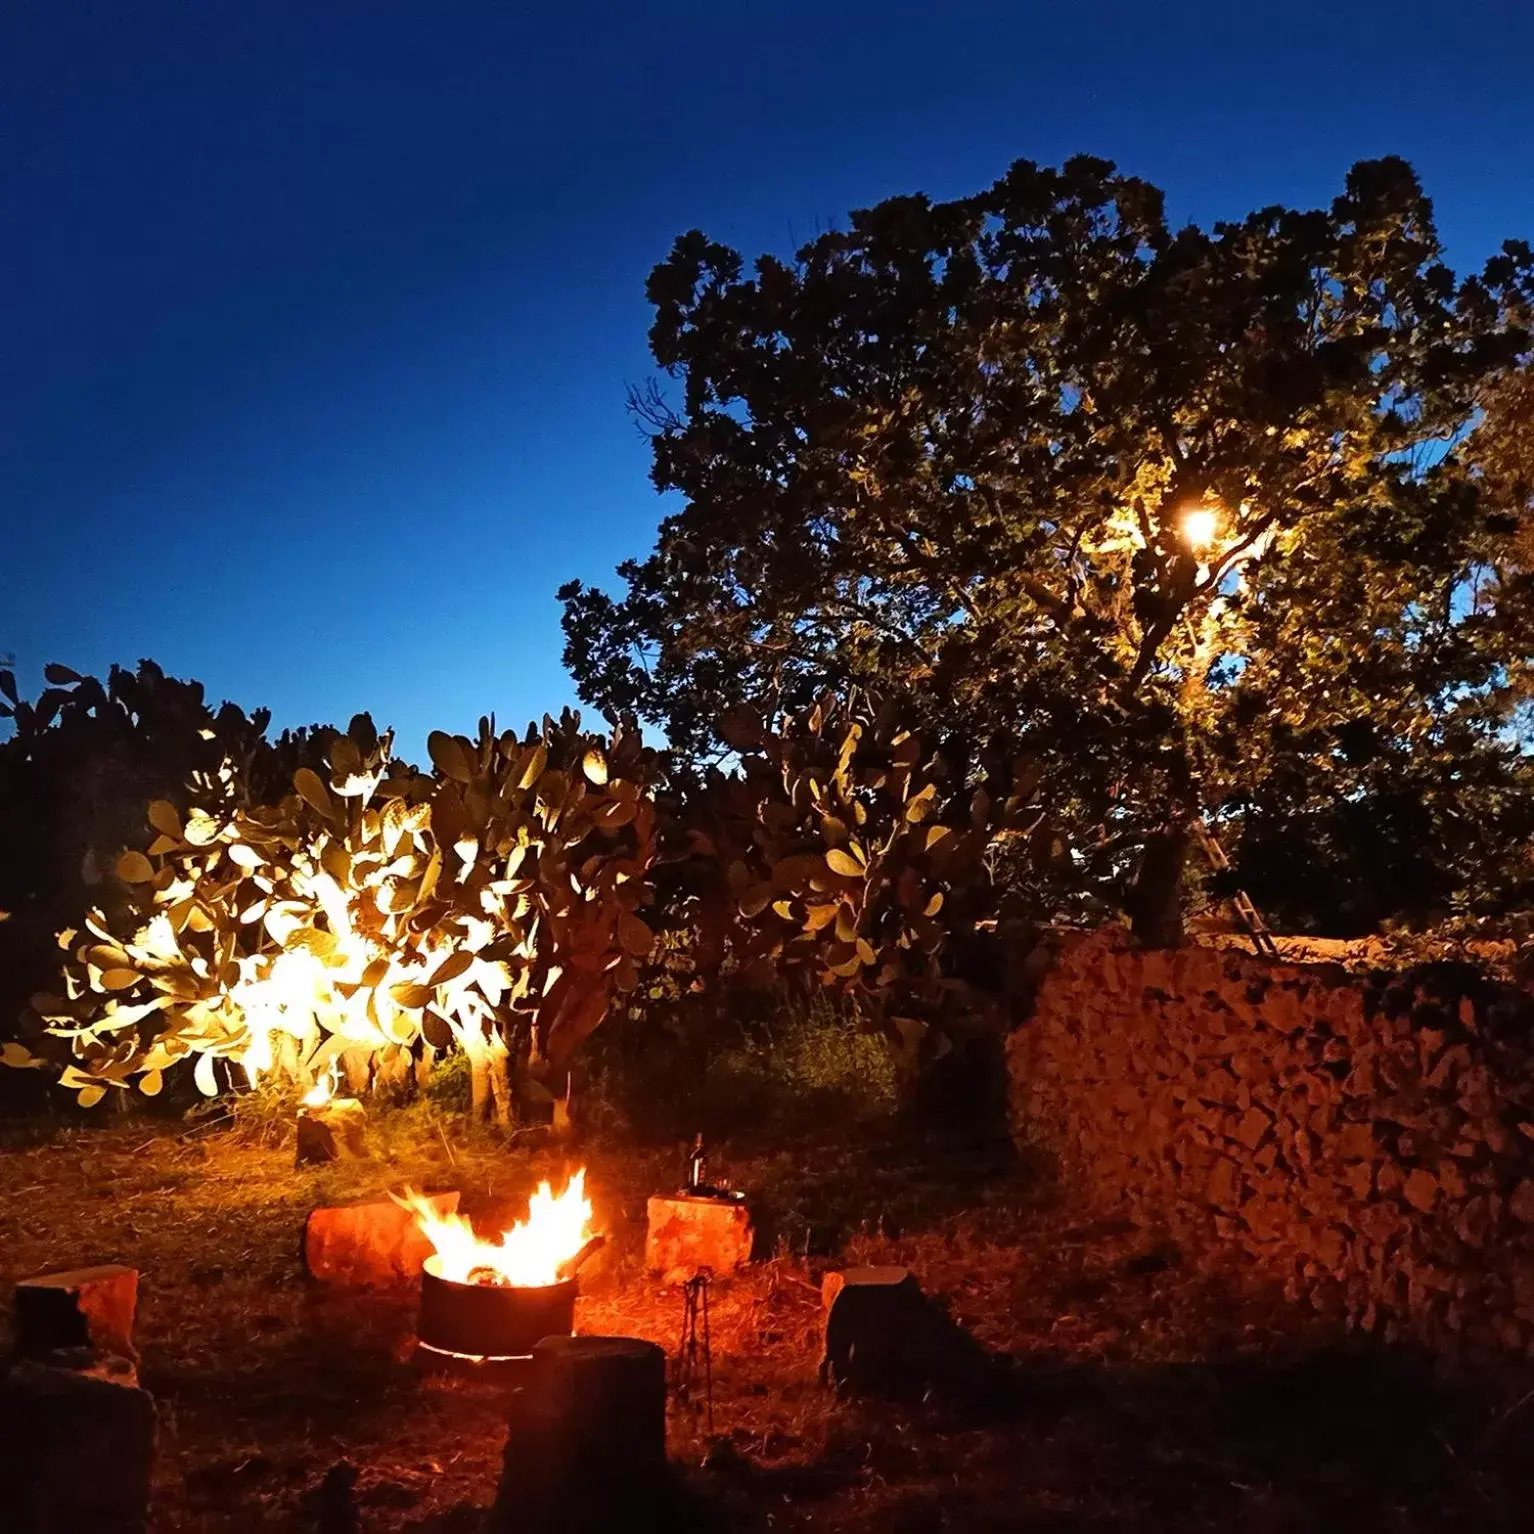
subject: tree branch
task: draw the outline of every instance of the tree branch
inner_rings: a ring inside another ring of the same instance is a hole
[[[1242,554],[1254,546],[1276,521],[1278,513],[1274,510],[1261,519],[1241,539],[1226,550],[1217,565],[1211,567],[1204,581],[1195,587],[1189,599],[1183,606],[1216,590]]]
[[[647,439],[680,429],[684,424],[681,417],[667,401],[657,381],[651,377],[642,386],[629,384],[627,391],[626,408],[638,425],[641,435]]]
[[[868,624],[894,642],[908,649],[930,669],[935,669],[936,661],[920,642],[906,631],[891,623],[876,610],[858,602],[840,598],[822,606],[828,611],[840,610]]]

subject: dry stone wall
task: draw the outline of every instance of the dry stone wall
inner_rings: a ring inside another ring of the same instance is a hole
[[[1354,1326],[1439,1347],[1534,1349],[1534,1008],[1528,995],[1455,965],[1361,978],[1337,968],[1286,964],[1204,948],[1138,950],[1118,928],[1060,939],[1031,1016],[1009,1039],[1008,1060],[1014,1135],[1057,1154],[1067,1179],[1088,1206],[1168,1230],[1204,1265],[1235,1263],[1257,1276],[1282,1282],[1289,1297]]]

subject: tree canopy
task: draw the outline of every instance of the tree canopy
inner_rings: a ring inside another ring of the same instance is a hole
[[[1312,884],[1295,918],[1347,928],[1412,908],[1506,900],[1530,870],[1506,849],[1534,821],[1520,717],[1534,646],[1526,419],[1534,254],[1512,242],[1477,275],[1460,279],[1444,265],[1430,205],[1410,167],[1396,158],[1357,164],[1329,209],[1264,208],[1237,222],[1170,230],[1157,189],[1094,158],[1051,169],[1020,161],[988,191],[951,202],[893,197],[783,259],[755,261],[692,231],[650,275],[653,356],[678,389],[649,386],[632,403],[653,438],[653,484],[680,499],[648,557],[621,565],[622,592],[563,587],[568,662],[586,702],[656,722],[678,748],[706,755],[724,712],[743,700],[798,707],[830,685],[899,698],[915,726],[977,734],[1024,731],[1050,786],[1049,867],[1068,854],[1081,888],[1119,892],[1144,849],[1204,816],[1231,831],[1241,876],[1271,877],[1273,898],[1296,889],[1288,838],[1305,837]],[[1379,867],[1360,846],[1382,830],[1413,852],[1408,871],[1378,869],[1388,887],[1345,896],[1346,869]]]

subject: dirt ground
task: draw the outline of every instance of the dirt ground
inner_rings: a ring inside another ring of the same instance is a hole
[[[765,1253],[746,1276],[712,1291],[713,1435],[701,1402],[673,1405],[670,1445],[715,1528],[870,1531],[1108,1530],[1383,1531],[1534,1529],[1534,1380],[1512,1370],[1453,1379],[1403,1355],[1329,1345],[1279,1302],[1200,1279],[1150,1234],[1122,1225],[1081,1225],[1040,1176],[1004,1157],[865,1136],[855,1142],[801,1142],[769,1153],[734,1147],[729,1173],[755,1200]],[[561,1152],[464,1138],[455,1122],[417,1110],[377,1126],[375,1162],[297,1172],[289,1142],[262,1146],[246,1132],[132,1126],[9,1138],[0,1154],[0,1307],[21,1276],[114,1260],[141,1270],[138,1338],[142,1377],[162,1417],[154,1528],[159,1534],[316,1528],[316,1487],[339,1460],[355,1465],[359,1529],[475,1534],[494,1495],[504,1437],[504,1403],[494,1387],[419,1375],[410,1359],[414,1295],[326,1295],[307,1286],[298,1260],[301,1223],[310,1206],[410,1181],[460,1187],[466,1211],[487,1224],[520,1214],[536,1180],[583,1164],[609,1248],[583,1278],[578,1330],[642,1336],[676,1349],[683,1297],[646,1279],[641,1262],[645,1197],[676,1184],[681,1155],[596,1146]],[[903,1263],[998,1360],[999,1388],[980,1404],[840,1402],[818,1383],[819,1277],[829,1267],[868,1261]]]

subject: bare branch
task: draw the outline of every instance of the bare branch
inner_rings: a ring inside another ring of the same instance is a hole
[[[680,430],[684,424],[682,418],[667,401],[657,380],[650,378],[642,385],[628,385],[626,407],[629,414],[635,420],[640,432],[646,439]]]

